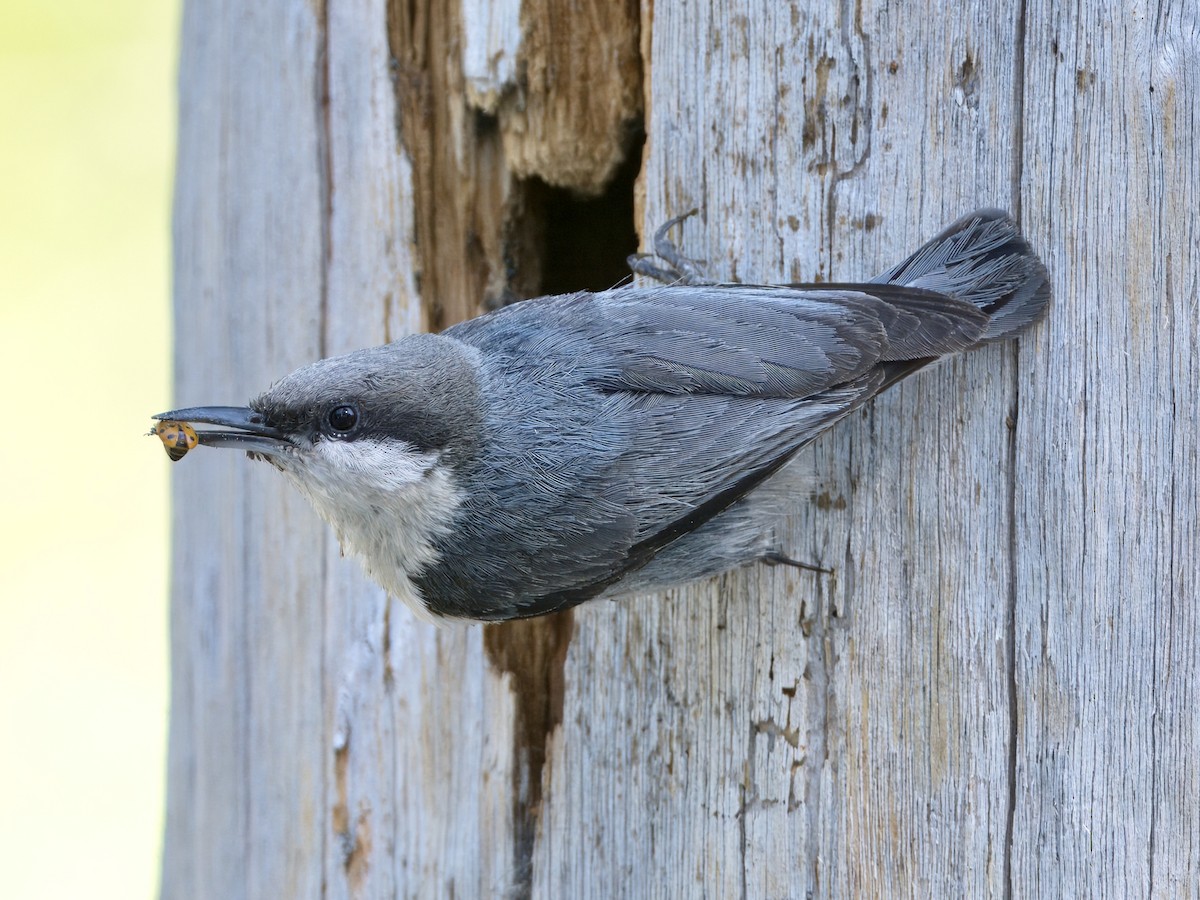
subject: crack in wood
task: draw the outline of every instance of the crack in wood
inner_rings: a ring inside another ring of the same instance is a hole
[[[531,889],[533,852],[541,815],[542,789],[548,757],[547,747],[551,736],[562,720],[565,685],[564,668],[574,629],[574,614],[570,610],[549,616],[486,626],[484,630],[484,650],[491,665],[499,672],[509,676],[514,703],[513,835],[514,889],[517,896],[527,896]]]
[[[574,1],[546,0],[522,5],[522,38],[512,83],[489,86],[466,82],[459,50],[468,30],[480,24],[465,20],[461,5],[415,0],[388,0],[387,27],[397,108],[397,140],[412,162],[415,268],[426,328],[436,331],[490,308],[542,293],[608,288],[628,274],[624,257],[637,248],[633,196],[643,140],[640,26],[640,7],[636,1],[587,0],[582,12]],[[508,895],[529,896],[551,737],[562,719],[565,686],[564,665],[575,626],[570,613],[486,627],[482,647],[492,668],[508,682],[514,698],[512,764],[512,872]],[[568,16],[589,26],[555,31],[546,27]],[[350,824],[343,798],[338,829],[348,835]]]

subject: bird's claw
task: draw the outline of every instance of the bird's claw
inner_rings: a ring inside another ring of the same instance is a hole
[[[774,551],[761,557],[761,561],[770,566],[784,565],[820,574],[828,575],[833,574],[833,570],[802,562],[789,557],[778,551]]]
[[[705,285],[714,283],[705,275],[702,261],[685,257],[667,235],[668,231],[688,218],[698,213],[698,209],[694,208],[681,215],[671,218],[656,230],[653,237],[654,252],[633,254],[626,259],[633,273],[667,284]]]

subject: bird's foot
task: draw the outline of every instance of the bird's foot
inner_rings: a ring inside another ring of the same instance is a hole
[[[626,260],[633,273],[667,284],[701,285],[714,283],[705,274],[701,261],[685,257],[674,243],[667,236],[667,231],[699,212],[695,208],[683,214],[670,219],[655,231],[653,242],[655,253],[641,253],[630,255]]]
[[[791,558],[778,551],[773,551],[764,555],[760,558],[762,562],[770,566],[784,565],[817,573],[829,575],[833,574],[833,570],[802,562]]]

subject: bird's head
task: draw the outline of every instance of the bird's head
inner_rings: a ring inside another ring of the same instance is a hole
[[[391,344],[319,361],[294,371],[244,407],[211,406],[176,409],[153,417],[159,420],[192,423],[200,446],[246,450],[251,457],[268,461],[291,479],[336,531],[348,550],[364,557],[404,550],[380,546],[396,539],[380,532],[410,525],[415,543],[428,544],[430,536],[445,529],[462,496],[458,473],[479,451],[482,414],[475,350],[449,338],[421,334]],[[423,555],[413,546],[408,553]]]

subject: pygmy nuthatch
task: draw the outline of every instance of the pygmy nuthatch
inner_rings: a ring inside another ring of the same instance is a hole
[[[774,536],[781,496],[789,492],[784,466],[818,435],[884,389],[942,356],[1014,336],[1043,316],[1051,294],[1045,268],[1004,212],[986,209],[967,216],[880,277],[864,284],[760,285],[707,283],[665,237],[670,222],[655,236],[662,267],[646,258],[633,260],[634,270],[677,283],[530,299],[452,327],[314,363],[289,374],[246,407],[199,407],[163,413],[155,419],[222,426],[194,433],[201,445],[244,449],[288,475],[378,583],[421,615],[500,620],[550,613],[588,600],[662,588],[757,561],[788,562]],[[173,429],[180,456],[196,442],[182,429]]]

